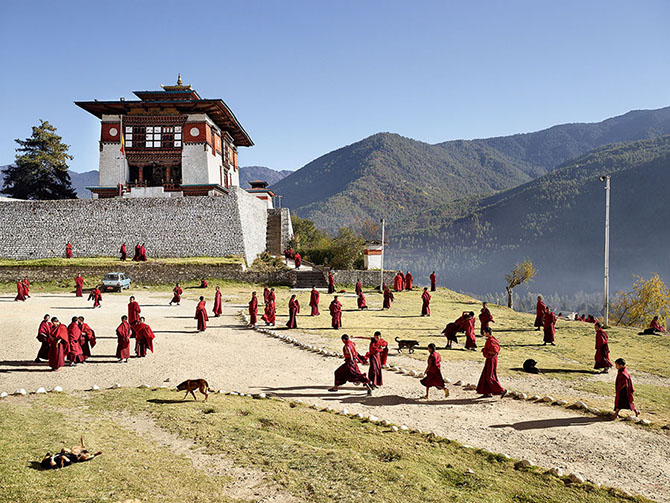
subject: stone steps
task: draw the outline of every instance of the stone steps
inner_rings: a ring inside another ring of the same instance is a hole
[[[282,223],[280,214],[268,214],[267,220],[266,251],[272,255],[281,256],[283,255],[282,244]]]
[[[296,270],[296,282],[293,288],[311,288],[313,285],[317,288],[327,288],[328,284],[322,272],[318,270],[312,270],[304,271]]]

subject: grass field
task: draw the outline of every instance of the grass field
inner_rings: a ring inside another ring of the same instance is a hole
[[[190,460],[153,441],[150,432],[140,435],[114,421],[119,415],[152,420],[156,426],[191,442],[209,455],[220,456],[248,469],[259,471],[285,491],[307,502],[374,502],[407,503],[455,501],[478,503],[524,502],[543,503],[598,503],[647,500],[640,498],[627,498],[617,491],[589,485],[571,485],[536,468],[515,469],[515,461],[419,433],[393,432],[390,428],[286,402],[212,394],[209,403],[182,402],[180,393],[164,390],[117,389],[98,392],[9,399],[0,402],[0,429],[13,434],[0,436],[0,502],[40,502],[63,501],[114,502],[136,497],[143,502],[233,501],[225,492],[226,477],[195,469]],[[77,444],[81,434],[90,448],[105,451],[100,458],[60,470],[41,471],[32,465],[46,452]]]

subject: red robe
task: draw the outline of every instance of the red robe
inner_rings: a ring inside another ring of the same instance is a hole
[[[363,362],[363,358],[358,355],[355,345],[350,339],[344,345],[343,350],[344,358],[344,362],[335,372],[335,386],[339,386],[349,382],[369,383],[368,377],[361,373],[357,362]]]
[[[457,333],[465,331],[465,327],[466,321],[463,315],[453,322],[447,324],[445,328],[442,332],[446,337],[448,341],[459,343],[456,335]]]
[[[650,328],[657,331],[664,332],[665,332],[665,327],[664,327],[654,320],[652,320],[649,327]]]
[[[388,354],[388,344],[385,340],[381,338],[376,342],[373,337],[370,343],[369,350],[365,358],[369,360],[369,365],[368,378],[373,385],[380,386],[383,384],[382,373],[382,367],[386,362]]]
[[[310,295],[310,299],[309,304],[311,308],[311,316],[316,316],[320,315],[319,309],[318,306],[320,298],[320,295],[318,291],[314,288],[313,288]]]
[[[256,325],[257,323],[258,305],[258,298],[254,295],[249,302],[249,312],[250,324],[252,325]]]
[[[177,286],[173,289],[173,297],[170,303],[175,303],[179,304],[181,300],[181,296],[183,292],[182,288]]]
[[[476,391],[480,394],[485,395],[489,394],[494,395],[502,394],[505,391],[498,379],[497,374],[497,367],[498,355],[500,351],[500,345],[498,340],[494,337],[490,335],[487,339],[482,352],[486,360]]]
[[[358,296],[359,295],[362,293],[362,285],[360,280],[357,280],[355,287],[355,292]]]
[[[544,339],[543,339],[545,343],[553,343],[555,340],[555,326],[557,318],[554,312],[546,311],[544,317],[543,321],[544,333]]]
[[[214,316],[217,317],[221,316],[222,312],[222,295],[220,290],[217,290],[215,294],[214,304],[213,309]]]
[[[77,278],[76,276],[75,280],[76,297],[82,297],[83,295],[83,290],[84,278],[79,276]]]
[[[445,382],[441,372],[441,356],[437,351],[433,351],[428,357],[427,367],[425,373],[425,377],[419,381],[425,387],[435,387],[439,389],[445,389]]]
[[[146,253],[146,249],[144,245],[141,245],[140,249],[139,258],[138,260],[141,261],[146,261],[147,259]]]
[[[276,310],[276,306],[274,301],[270,301],[265,304],[264,314],[261,319],[268,325],[275,325]]]
[[[73,257],[73,251],[72,253],[73,248],[71,244],[67,242],[65,254],[68,259]]]
[[[494,321],[492,314],[487,307],[482,309],[479,315],[480,327],[480,333],[483,337],[484,333],[484,329],[489,327],[489,324]]]
[[[276,296],[274,291],[270,290],[269,294],[268,295],[268,301],[274,303],[276,303]]]
[[[534,324],[534,326],[539,328],[543,326],[543,320],[544,314],[546,310],[546,306],[542,300],[538,300],[536,307],[536,318]]]
[[[394,301],[394,296],[390,289],[386,288],[384,291],[383,308],[386,309],[390,309],[391,305],[391,302]]]
[[[430,307],[431,295],[427,292],[429,291],[424,291],[421,296],[423,304],[422,305],[421,315],[424,316],[430,316]]]
[[[22,282],[24,290],[24,294],[26,297],[30,297],[29,292],[30,294],[30,284],[28,280],[26,279],[25,278]]]
[[[616,392],[614,410],[626,409],[635,410],[634,401],[634,389],[631,378],[625,367],[618,370],[615,385],[615,390]]]
[[[362,291],[358,294],[357,303],[358,309],[365,309],[368,307],[366,301],[366,299]]]
[[[394,291],[396,292],[400,292],[404,290],[404,277],[401,273],[397,273],[395,277],[394,282]]]
[[[329,311],[331,315],[332,320],[331,321],[332,328],[338,329],[342,327],[342,305],[338,300],[333,300],[329,307]]]
[[[207,288],[208,286],[208,284],[206,280],[204,279],[201,280],[200,288]]]
[[[135,249],[134,256],[132,260],[135,261],[139,261],[140,259],[140,252],[141,248],[139,244],[138,243],[135,247]]]
[[[17,283],[17,295],[14,300],[17,301],[24,301],[26,300],[23,282],[19,281]]]
[[[413,277],[409,271],[408,271],[405,276],[405,289],[408,290],[412,290],[413,288]]]
[[[608,336],[600,327],[596,331],[596,342],[595,346],[596,352],[594,358],[595,362],[594,369],[610,369],[613,365],[609,358]]]
[[[301,264],[302,260],[302,258],[300,254],[296,252],[294,256],[295,268],[299,268]]]
[[[81,331],[77,322],[72,322],[67,328],[69,345],[67,357],[70,362],[79,363],[85,360],[81,346]]]
[[[56,370],[64,365],[65,361],[65,355],[67,354],[69,346],[68,329],[62,322],[58,327],[52,328],[52,330],[49,341],[49,366],[54,370]]]
[[[120,255],[121,255],[120,259],[124,262],[127,258],[127,254],[126,247],[125,243],[121,245],[120,251]]]
[[[85,359],[91,356],[91,348],[95,347],[96,343],[95,333],[92,329],[86,322],[80,325],[81,334],[82,332],[81,343],[82,351]]]
[[[196,308],[194,319],[198,320],[197,321],[197,327],[198,331],[206,331],[206,323],[208,320],[208,316],[206,310],[206,303],[204,300],[200,300]]]
[[[264,288],[263,296],[264,300],[264,302],[266,305],[269,301],[270,290],[266,287],[267,288]]]
[[[96,287],[93,292],[94,303],[93,307],[95,308],[100,306],[101,304],[102,296],[100,290]]]
[[[133,301],[128,303],[128,322],[131,326],[136,323],[139,323],[140,319],[140,314],[141,310],[139,305],[137,301]]]
[[[123,320],[116,330],[117,342],[116,357],[119,359],[128,359],[130,356],[130,352],[129,348],[130,344],[130,338],[132,331],[129,323]]]
[[[37,339],[41,344],[40,348],[38,352],[37,358],[44,360],[47,360],[49,357],[49,337],[52,331],[52,326],[51,322],[46,321],[42,320],[38,329]]]
[[[153,346],[153,341],[155,336],[151,328],[145,323],[139,323],[135,329],[136,334],[137,342],[136,350],[139,357],[145,357],[148,348],[153,354],[154,349]]]
[[[429,277],[431,285],[431,291],[436,291],[436,275],[433,273],[431,273]]]
[[[300,311],[300,307],[299,303],[297,299],[291,299],[288,304],[289,314],[289,318],[286,325],[289,329],[293,329],[297,328],[297,315]]]
[[[328,278],[328,293],[331,294],[335,292],[335,288],[334,277],[332,273],[329,273]]]
[[[466,339],[465,348],[469,349],[470,348],[477,348],[476,342],[475,329],[475,321],[474,315],[472,318],[464,319],[463,321],[463,325],[465,332]]]

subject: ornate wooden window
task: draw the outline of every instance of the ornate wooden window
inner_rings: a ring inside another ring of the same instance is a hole
[[[178,148],[182,147],[182,126],[150,126],[125,126],[125,141],[126,147],[143,150],[144,149],[152,149],[161,148],[165,149]]]

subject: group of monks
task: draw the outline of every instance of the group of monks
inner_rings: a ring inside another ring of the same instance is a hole
[[[194,319],[197,319],[197,330],[200,332],[205,332],[209,318],[207,313],[205,297],[200,295],[198,305],[197,303]],[[223,314],[222,303],[222,293],[219,286],[216,286],[213,307],[213,314],[215,317],[219,317]],[[178,282],[173,289],[173,296],[169,304],[171,307],[173,304],[180,305],[183,290]],[[204,278],[202,278],[200,288],[207,288],[207,284]]]
[[[132,261],[147,261],[147,255],[146,248],[144,243],[137,243],[135,247],[135,252]],[[73,245],[68,241],[65,248],[65,257],[69,259],[73,257]],[[121,244],[120,252],[120,261],[127,261],[127,252],[126,243]]]
[[[17,281],[17,294],[14,301],[24,301],[30,297],[30,285],[29,281],[27,277],[23,279]]]
[[[55,317],[51,318],[47,313],[40,324],[38,329],[37,340],[41,343],[35,362],[47,361],[53,370],[57,370],[64,366],[67,362],[70,367],[85,363],[91,355],[91,349],[96,345],[95,332],[85,321],[84,316],[73,316],[69,325],[62,323]]]

